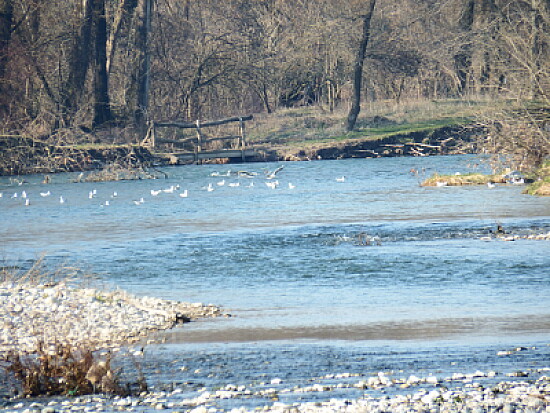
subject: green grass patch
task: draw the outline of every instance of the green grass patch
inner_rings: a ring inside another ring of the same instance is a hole
[[[366,105],[361,112],[354,131],[348,132],[345,128],[347,112],[343,107],[330,113],[319,107],[295,108],[283,109],[271,114],[257,114],[247,131],[248,141],[252,144],[275,146],[304,147],[358,140],[371,140],[382,139],[397,135],[405,135],[413,133],[429,133],[444,127],[462,126],[473,123],[480,111],[490,107],[494,108],[498,102],[449,99],[451,100],[432,101],[422,100],[397,103],[391,101],[381,101]]]
[[[343,133],[338,135],[324,136],[320,135],[316,137],[297,139],[292,142],[293,135],[287,135],[288,146],[309,146],[317,144],[338,143],[359,140],[379,140],[394,136],[403,136],[400,142],[406,142],[411,141],[405,136],[416,133],[422,133],[431,134],[436,130],[441,128],[465,125],[469,122],[465,119],[450,119],[443,120],[404,124],[388,125],[376,127],[364,127],[355,131]]]
[[[459,126],[468,124],[471,120],[463,118],[448,118],[442,119],[416,122],[390,125],[379,127],[367,127],[358,132],[366,133],[371,136],[383,138],[395,135],[406,134],[417,132],[432,132],[437,129],[448,127]]]

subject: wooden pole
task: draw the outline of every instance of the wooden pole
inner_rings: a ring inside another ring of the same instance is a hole
[[[195,150],[196,158],[196,163],[200,165],[199,155],[198,155],[202,150],[202,135],[200,127],[200,121],[198,118],[196,121],[197,141],[197,145]]]
[[[240,140],[240,146],[242,157],[242,161],[244,164],[245,160],[246,141],[245,132],[245,122],[244,122],[242,117],[239,118]]]

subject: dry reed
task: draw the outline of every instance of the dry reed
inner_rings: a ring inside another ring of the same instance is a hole
[[[63,395],[68,396],[74,396],[99,392],[110,394],[125,395],[130,394],[130,385],[122,386],[120,382],[120,369],[113,369],[111,365],[111,354],[107,353],[104,359],[100,359],[93,351],[84,347],[76,347],[65,344],[57,344],[53,350],[46,350],[40,342],[34,354],[22,354],[12,351],[0,359],[0,368],[13,378],[12,384],[14,393],[27,397]]]

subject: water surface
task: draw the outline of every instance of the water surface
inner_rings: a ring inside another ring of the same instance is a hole
[[[508,232],[525,235],[550,231],[550,200],[523,195],[521,186],[420,188],[420,180],[436,171],[442,173],[465,173],[480,169],[478,159],[469,155],[423,158],[358,159],[337,161],[286,163],[275,179],[267,180],[266,171],[275,169],[278,164],[215,165],[166,168],[169,179],[96,183],[73,183],[74,174],[55,175],[50,185],[42,185],[40,176],[28,177],[23,185],[12,184],[7,177],[0,180],[1,250],[8,262],[26,262],[44,253],[47,265],[74,265],[99,275],[106,282],[140,295],[221,305],[235,317],[196,323],[168,334],[170,342],[244,342],[260,340],[422,340],[462,337],[547,336],[550,322],[550,242],[525,240],[510,242],[486,239],[500,222]],[[377,238],[370,246],[362,245],[361,234]],[[272,190],[265,183],[277,180],[280,186]],[[239,170],[250,172],[252,177],[237,176]],[[24,206],[23,190],[31,205]],[[411,174],[411,167],[423,172],[419,175]],[[150,191],[165,190],[176,187],[153,196]],[[188,198],[178,195],[188,189]],[[210,183],[214,189],[210,192],[205,189]],[[49,189],[51,196],[40,196]]]
[[[122,288],[139,295],[220,305],[233,317],[199,321],[159,334],[166,344],[147,346],[145,359],[139,361],[151,388],[182,388],[181,397],[197,397],[204,388],[213,391],[229,383],[255,390],[322,384],[352,383],[383,371],[395,377],[436,375],[443,378],[456,372],[495,371],[497,376],[480,380],[489,387],[509,373],[522,370],[536,376],[538,369],[550,366],[550,242],[522,239],[508,243],[493,237],[498,223],[512,234],[523,236],[550,232],[550,199],[523,195],[521,186],[422,188],[418,182],[433,173],[465,173],[481,169],[478,158],[470,156],[374,159],[289,163],[277,174],[278,188],[267,187],[266,171],[273,171],[279,164],[214,165],[165,168],[169,179],[73,184],[74,174],[55,175],[51,184],[41,185],[42,176],[31,176],[21,185],[0,177],[0,254],[3,264],[27,267],[40,255],[50,270],[69,265],[97,275],[96,283],[112,288]],[[328,392],[281,393],[281,401],[289,403],[336,398],[383,396],[375,391],[345,387]],[[221,411],[244,405],[251,409],[275,403],[263,397],[220,401],[214,406]],[[498,351],[525,347],[502,358]],[[248,178],[235,175],[241,169],[256,175]],[[421,171],[421,177],[410,173],[411,167]],[[394,386],[387,394],[406,390]],[[125,367],[132,377],[134,364]],[[22,191],[31,202],[26,207]],[[169,190],[153,196],[150,191]],[[178,195],[188,189],[188,198]]]

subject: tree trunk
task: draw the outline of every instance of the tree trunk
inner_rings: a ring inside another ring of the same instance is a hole
[[[474,35],[481,40],[472,50],[471,61],[475,93],[478,94],[484,93],[490,89],[490,81],[492,69],[491,63],[492,57],[492,50],[486,45],[490,44],[490,35],[495,31],[495,27],[491,24],[495,17],[496,6],[494,0],[476,0],[474,6],[473,25]]]
[[[367,13],[361,16],[362,22],[362,35],[357,52],[354,65],[353,86],[352,105],[348,115],[346,129],[351,132],[354,128],[360,111],[361,94],[363,71],[363,67],[370,35],[370,25],[375,6],[376,0],[369,0],[367,7]]]
[[[9,61],[9,46],[11,35],[13,16],[13,7],[12,0],[0,0],[0,97],[3,97],[6,90],[4,79],[7,65]],[[6,108],[3,99],[0,102],[0,113],[4,112]]]
[[[148,119],[150,72],[149,34],[151,27],[152,8],[153,6],[152,0],[139,0],[136,11],[137,15],[138,24],[136,40],[136,49],[138,50],[137,73],[137,106],[135,110],[135,122],[140,132],[144,137],[147,127],[146,123]]]
[[[6,67],[8,60],[8,49],[11,37],[12,24],[13,18],[13,7],[12,0],[0,0],[0,79],[2,79],[5,73]]]
[[[94,4],[95,51],[94,72],[94,113],[93,126],[98,126],[112,120],[112,116],[108,91],[107,52],[106,54],[107,32],[107,28],[105,12],[105,0],[96,0]]]
[[[268,114],[272,114],[272,110],[269,101],[268,91],[266,83],[262,83],[261,87],[261,91],[260,93],[262,101],[266,110]]]
[[[110,73],[114,58],[121,32],[128,26],[137,6],[137,0],[122,0],[115,14],[112,30],[110,31],[107,43],[107,72]]]
[[[70,124],[74,115],[78,108],[80,98],[84,90],[86,75],[90,64],[91,38],[92,35],[93,11],[94,0],[83,0],[84,7],[83,14],[79,22],[79,28],[72,43],[69,51],[67,64],[68,68],[68,73],[67,78],[63,85],[61,90],[62,98],[61,118],[66,124]]]
[[[471,68],[472,46],[470,41],[466,41],[460,45],[460,50],[458,54],[454,56],[457,77],[459,82],[458,87],[458,93],[462,96],[467,92],[469,84]],[[466,3],[463,10],[462,9],[461,18],[459,24],[460,29],[469,34],[472,32],[474,17],[475,0],[466,0]]]
[[[548,0],[546,3],[546,7],[544,1],[531,0],[533,33],[532,38],[532,54],[534,62],[534,65],[531,76],[531,83],[532,87],[531,98],[536,99],[541,98],[548,99],[548,94],[549,92],[545,86],[545,82],[543,74],[545,71],[542,66],[544,59],[543,55],[550,46],[545,39],[543,33],[547,33],[547,28],[550,22],[545,22],[543,15],[549,16],[550,6]]]

